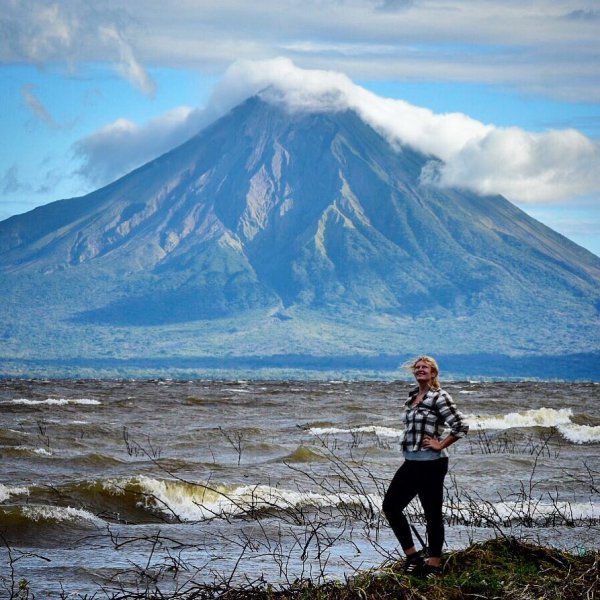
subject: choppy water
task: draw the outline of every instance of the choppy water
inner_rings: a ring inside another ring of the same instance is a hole
[[[12,381],[0,381],[0,532],[3,538],[0,560],[0,598],[23,576],[39,597],[51,597],[62,589],[75,594],[145,589],[156,585],[163,592],[203,582],[267,580],[279,585],[300,578],[343,577],[397,556],[396,543],[379,512],[384,488],[400,463],[401,407],[410,382]],[[472,426],[470,436],[452,447],[446,499],[447,548],[457,548],[497,534],[515,534],[578,552],[597,547],[600,527],[600,386],[593,383],[501,383],[453,382],[445,385]],[[411,518],[419,525],[421,519],[417,505]]]

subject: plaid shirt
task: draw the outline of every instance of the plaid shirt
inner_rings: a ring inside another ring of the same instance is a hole
[[[422,445],[424,437],[428,435],[440,441],[446,423],[450,428],[450,433],[459,439],[467,434],[469,428],[462,415],[457,409],[450,395],[442,389],[438,390],[429,390],[421,402],[414,407],[409,406],[419,391],[416,387],[409,392],[409,397],[405,404],[406,409],[404,416],[405,431],[402,445],[403,451],[416,451],[423,450]]]

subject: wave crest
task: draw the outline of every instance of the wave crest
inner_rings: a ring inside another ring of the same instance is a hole
[[[380,426],[370,425],[368,426],[362,426],[351,428],[323,427],[314,427],[309,429],[309,433],[310,433],[316,436],[336,434],[356,434],[360,433],[373,434],[379,437],[398,438],[402,438],[404,434],[403,430]]]
[[[570,442],[577,444],[594,443],[600,443],[600,426],[596,426],[580,425],[572,423],[560,425],[557,428],[561,435]]]
[[[501,430],[513,428],[548,427],[555,427],[559,425],[571,423],[571,418],[574,412],[569,408],[563,409],[541,408],[517,412],[513,412],[499,416],[475,416],[467,419],[470,426],[475,429],[490,429]]]
[[[61,406],[70,404],[79,405],[101,405],[100,401],[93,399],[84,398],[78,399],[52,398],[48,398],[44,400],[38,400],[23,398],[18,399],[14,399],[2,402],[2,404],[31,405],[54,405]]]
[[[310,508],[338,508],[352,506],[358,506],[370,511],[381,506],[381,500],[378,496],[347,494],[323,494],[288,490],[265,485],[233,485],[213,484],[209,485],[173,480],[160,480],[145,476],[141,476],[127,480],[104,482],[103,487],[112,494],[134,493],[137,497],[137,505],[145,510],[170,518],[186,522],[207,520],[214,518],[242,517],[268,511],[297,511]]]

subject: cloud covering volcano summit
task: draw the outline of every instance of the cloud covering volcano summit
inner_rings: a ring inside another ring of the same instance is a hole
[[[100,183],[105,183],[180,143],[245,99],[257,94],[267,101],[285,106],[289,111],[334,112],[352,110],[389,141],[396,150],[407,146],[432,157],[422,174],[425,181],[444,187],[459,187],[483,194],[499,193],[516,202],[531,203],[563,200],[570,197],[600,192],[600,146],[578,131],[571,129],[530,132],[516,127],[502,128],[480,122],[462,113],[437,114],[430,110],[396,99],[384,98],[354,83],[344,74],[330,71],[301,69],[285,58],[257,62],[241,61],[231,66],[216,88],[205,109],[179,108],[149,122],[143,127],[122,118],[79,142],[76,149],[87,160],[83,171]]]

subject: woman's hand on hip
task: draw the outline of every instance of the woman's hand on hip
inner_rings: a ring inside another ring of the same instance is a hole
[[[423,443],[423,447],[429,449],[436,451],[442,451],[443,447],[440,441],[430,436],[424,436]]]

